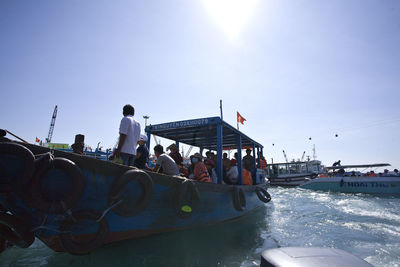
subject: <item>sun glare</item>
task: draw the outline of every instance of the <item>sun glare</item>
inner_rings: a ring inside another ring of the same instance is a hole
[[[236,40],[246,25],[250,17],[258,2],[258,0],[203,0],[206,10],[221,28],[224,33],[232,40]]]

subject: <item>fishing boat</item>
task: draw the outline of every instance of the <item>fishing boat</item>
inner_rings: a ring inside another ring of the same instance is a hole
[[[344,171],[347,170],[356,170],[360,168],[368,169],[369,168],[374,168],[390,166],[390,164],[384,163],[378,164],[349,165],[326,167],[327,170],[332,170],[333,172],[322,175],[319,177],[304,183],[299,186],[302,188],[315,190],[349,193],[385,194],[390,195],[400,195],[400,177],[392,174],[385,174],[385,173],[372,176],[366,173],[355,171]]]
[[[291,187],[298,186],[303,183],[318,176],[318,174],[322,172],[324,167],[321,165],[321,161],[315,160],[311,160],[302,162],[303,161],[280,163],[274,163],[268,165],[268,179],[271,186],[280,186]]]
[[[218,157],[217,168],[218,184],[196,182],[181,176],[171,176],[121,165],[87,156],[9,140],[0,137],[0,251],[9,243],[25,248],[30,246],[36,237],[53,250],[59,252],[65,251],[74,254],[86,254],[108,243],[166,232],[226,222],[236,219],[262,207],[271,200],[265,181],[264,171],[258,169],[261,162],[254,160],[254,180],[258,182],[252,186],[241,184],[241,148],[251,146],[255,155],[255,151],[262,153],[263,146],[236,129],[218,117],[173,122],[146,126],[147,136],[154,135],[167,138],[176,142],[177,146],[181,143],[216,151]],[[238,161],[238,185],[223,185],[222,149],[236,145],[239,154]],[[150,147],[150,137],[146,146]]]

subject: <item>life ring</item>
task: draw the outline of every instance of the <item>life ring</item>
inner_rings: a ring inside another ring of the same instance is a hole
[[[34,170],[34,155],[29,149],[24,146],[19,144],[6,142],[7,143],[0,143],[0,155],[13,156],[18,158],[23,161],[23,165],[22,172],[15,181],[8,181],[14,183],[12,184],[24,185],[28,184],[32,177]],[[0,160],[2,160],[4,165],[7,166],[8,161],[1,156]]]
[[[33,233],[29,229],[24,222],[24,220],[14,215],[8,214],[9,213],[0,212],[0,235],[9,242],[22,248],[27,248],[33,243],[35,238]]]
[[[153,183],[152,179],[146,172],[139,170],[134,169],[127,171],[121,176],[114,180],[113,184],[111,186],[108,197],[108,203],[110,207],[120,201],[122,201],[121,203],[115,206],[112,210],[118,215],[126,218],[134,216],[145,210],[150,204],[153,198]],[[137,201],[132,201],[128,195],[129,193],[126,189],[129,182],[138,182],[141,188],[141,193]]]
[[[106,218],[104,217],[99,221],[98,221],[102,215],[102,213],[96,211],[88,210],[83,210],[74,213],[69,217],[64,220],[61,224],[59,228],[60,232],[59,236],[62,247],[69,253],[78,255],[87,254],[91,252],[97,248],[103,245],[107,240],[108,235],[109,231],[109,227]],[[79,236],[73,234],[77,234],[71,229],[76,227],[76,228],[80,230],[78,225],[80,221],[91,221],[98,222],[98,229],[94,236],[90,234],[85,233]]]
[[[196,209],[200,199],[200,194],[198,189],[196,185],[193,181],[189,180],[184,180],[179,186],[176,194],[175,203],[175,210],[178,216],[182,218],[186,218],[191,216],[194,209]]]
[[[37,167],[35,172],[31,189],[31,201],[30,205],[34,208],[42,212],[49,214],[61,214],[68,210],[73,209],[78,203],[85,189],[86,183],[85,179],[78,166],[73,162],[65,158],[59,158],[49,159],[49,155],[45,155],[36,161],[36,165]],[[52,200],[52,197],[46,196],[46,193],[43,192],[42,185],[43,178],[46,177],[48,172],[55,169],[62,172],[69,178],[71,184],[71,188],[68,194],[60,199]]]
[[[256,193],[258,197],[262,202],[267,203],[270,201],[271,201],[271,196],[267,191],[266,189],[260,187],[256,187]]]
[[[245,209],[246,205],[246,200],[245,195],[243,189],[236,186],[234,186],[233,189],[233,204],[236,210],[241,211],[242,211]]]

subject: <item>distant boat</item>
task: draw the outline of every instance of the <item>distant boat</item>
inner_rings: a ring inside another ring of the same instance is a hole
[[[254,180],[258,182],[254,185],[241,185],[241,172],[239,172],[239,185],[230,185],[222,184],[222,150],[233,145],[237,146],[239,155],[238,166],[241,160],[241,148],[249,146],[262,150],[262,146],[218,117],[206,118],[147,126],[146,132],[182,143],[216,151],[218,156],[217,166],[218,184],[198,182],[184,177],[145,171],[82,155],[24,143],[10,142],[0,142],[0,252],[7,242],[25,248],[30,246],[36,236],[54,251],[66,251],[73,254],[86,254],[105,244],[127,239],[137,238],[159,233],[179,230],[225,222],[239,218],[260,207],[272,199],[267,190],[264,171],[258,168]]]
[[[271,186],[285,186],[289,187],[298,186],[303,183],[318,176],[319,173],[323,172],[324,167],[321,165],[321,161],[315,160],[301,162],[303,161],[294,162],[269,164],[268,167],[268,176],[267,176]]]
[[[346,169],[371,168],[390,166],[390,164],[384,163],[379,164],[374,164],[352,165],[339,166],[325,167],[329,170],[340,170],[342,171],[327,175],[321,175],[324,177],[319,177],[304,183],[299,187],[314,190],[350,193],[384,194],[393,195],[400,195],[400,177],[393,174],[379,174],[375,176],[368,176],[359,172],[354,171],[350,172],[345,172]]]

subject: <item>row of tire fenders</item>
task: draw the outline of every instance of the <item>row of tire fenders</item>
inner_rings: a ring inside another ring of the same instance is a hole
[[[87,254],[104,244],[107,240],[109,229],[105,215],[111,210],[118,215],[126,218],[134,216],[145,210],[150,204],[153,198],[153,180],[146,172],[135,169],[129,170],[114,180],[109,190],[108,201],[109,207],[102,212],[91,210],[82,210],[71,212],[77,205],[84,192],[86,185],[85,178],[76,164],[71,160],[64,158],[56,158],[50,153],[35,155],[26,147],[15,143],[0,143],[0,155],[18,157],[24,164],[22,173],[14,178],[0,161],[0,195],[5,196],[8,200],[13,196],[20,198],[27,206],[45,215],[41,225],[31,230],[26,222],[32,219],[29,214],[16,216],[0,205],[0,253],[9,245],[16,245],[23,248],[29,247],[35,239],[34,232],[49,228],[45,227],[47,215],[62,215],[66,218],[61,222],[59,229],[50,229],[57,232],[62,246],[67,251],[72,254]],[[180,185],[174,199],[176,214],[182,218],[190,217],[200,202],[200,194],[195,182],[185,179]],[[57,169],[64,172],[69,178],[72,187],[69,194],[61,200],[50,200],[41,189],[41,181],[51,169]],[[71,237],[71,231],[75,224],[84,220],[94,221],[99,224],[97,232],[89,241],[77,242]],[[135,180],[141,184],[143,192],[137,203],[129,203],[125,201],[121,193],[127,184]],[[233,205],[238,212],[246,209],[246,199],[243,189],[239,187],[233,187],[232,195]],[[256,193],[259,199],[267,204],[271,199],[269,194],[263,187],[256,187]]]

